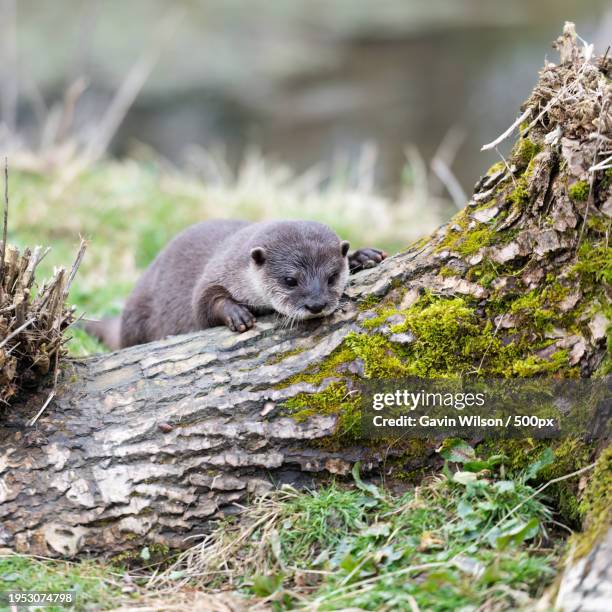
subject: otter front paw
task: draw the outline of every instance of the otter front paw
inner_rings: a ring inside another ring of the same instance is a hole
[[[224,303],[223,321],[230,330],[242,333],[253,327],[256,321],[256,320],[252,313],[244,306],[232,301],[228,300]]]
[[[365,269],[374,267],[383,261],[388,256],[387,253],[381,250],[373,248],[362,248],[349,255],[348,259],[350,272],[356,272]]]

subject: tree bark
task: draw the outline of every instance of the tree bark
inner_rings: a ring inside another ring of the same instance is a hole
[[[600,539],[595,541],[591,549],[585,557],[575,560],[570,556],[562,574],[555,602],[554,609],[561,610],[565,612],[577,612],[605,610],[609,608],[612,597],[612,566],[610,562],[612,555],[612,528],[603,531]]]
[[[570,82],[567,72],[572,65],[577,79],[586,79],[580,95],[591,96],[581,112],[582,123],[564,126],[563,135],[550,139],[561,118],[551,113],[524,132],[510,159],[481,179],[467,207],[430,237],[351,279],[342,310],[325,320],[305,322],[287,330],[276,318],[261,319],[253,330],[240,335],[218,328],[69,363],[64,369],[55,398],[32,428],[26,423],[47,397],[44,390],[8,412],[0,426],[0,545],[45,556],[116,552],[154,542],[172,547],[185,546],[219,515],[236,512],[244,498],[284,482],[302,484],[316,474],[347,474],[358,459],[368,469],[384,466],[390,449],[336,436],[342,411],[313,411],[306,420],[287,414],[286,400],[319,393],[339,382],[352,391],[356,380],[376,376],[356,353],[345,363],[322,369],[353,334],[376,339],[383,352],[408,367],[418,351],[429,349],[425,340],[408,333],[394,333],[392,329],[419,300],[424,290],[439,300],[461,296],[471,311],[471,323],[500,341],[500,346],[514,345],[523,370],[591,375],[604,361],[610,286],[600,272],[605,260],[612,205],[612,182],[601,172],[588,171],[602,150],[592,131],[605,132],[612,123],[605,100],[607,64],[600,68],[577,55],[558,67],[547,66],[530,102],[534,115]],[[495,347],[474,355],[473,372],[494,372]],[[412,470],[431,461],[426,448],[410,460]],[[388,323],[366,326],[365,322],[393,312]],[[528,295],[538,308],[525,307],[517,301]],[[319,379],[304,374],[323,371]],[[547,327],[537,327],[543,317]],[[521,373],[510,368],[507,375]]]

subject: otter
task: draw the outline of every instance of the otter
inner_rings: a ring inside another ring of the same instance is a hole
[[[127,300],[120,318],[86,322],[85,329],[113,350],[149,342],[171,336],[222,325],[236,332],[244,332],[254,327],[256,316],[276,312],[294,321],[327,316],[338,307],[349,273],[375,266],[388,256],[383,250],[372,248],[363,248],[349,254],[349,242],[341,240],[332,229],[321,223],[310,221],[269,221],[256,223],[233,220],[212,220],[199,223],[184,230],[165,247],[145,271]]]

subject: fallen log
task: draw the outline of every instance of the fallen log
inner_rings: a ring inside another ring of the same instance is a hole
[[[31,553],[73,555],[82,550],[104,552],[136,544],[135,535],[173,546],[183,546],[185,535],[203,533],[209,520],[250,494],[263,492],[274,484],[307,480],[304,475],[312,472],[347,473],[355,460],[364,460],[373,466],[381,463],[381,453],[357,445],[333,451],[317,447],[316,442],[334,435],[338,415],[315,415],[302,423],[283,415],[279,406],[292,396],[318,388],[310,383],[281,384],[332,354],[357,327],[357,296],[381,281],[374,271],[362,274],[352,291],[353,299],[333,318],[283,330],[273,318],[259,321],[255,330],[239,335],[220,328],[201,333],[170,339],[72,363],[64,372],[55,400],[33,429],[26,426],[28,410],[13,410],[0,428],[0,518],[0,544]],[[410,253],[396,258],[386,269],[386,279],[430,264]]]
[[[510,158],[490,169],[477,185],[470,202],[448,225],[375,268],[353,276],[342,310],[326,320],[306,322],[289,329],[273,318],[261,319],[255,329],[240,335],[218,328],[69,363],[63,368],[54,400],[32,428],[26,424],[49,391],[28,398],[0,422],[0,546],[34,554],[74,556],[80,553],[113,553],[142,546],[146,542],[181,548],[207,529],[211,520],[239,510],[239,502],[280,483],[305,484],[315,475],[346,474],[358,459],[366,469],[380,468],[394,452],[399,456],[394,468],[412,470],[431,462],[432,445],[392,449],[360,438],[355,393],[357,381],[411,375],[586,376],[609,371],[606,338],[610,298],[610,254],[607,243],[612,207],[612,183],[605,168],[590,170],[602,160],[602,135],[610,136],[610,59],[587,58],[577,46],[571,27],[564,32],[562,64],[545,66],[540,82],[524,108],[534,120],[521,126],[521,134]],[[581,104],[581,114],[563,115],[563,108],[574,114],[574,104]]]

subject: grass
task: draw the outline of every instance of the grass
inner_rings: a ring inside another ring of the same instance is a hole
[[[44,560],[30,557],[12,554],[10,555],[0,555],[0,592],[21,590],[34,591],[73,591],[78,605],[78,609],[99,609],[103,606],[107,606],[123,597],[122,590],[126,585],[122,580],[122,568],[116,568],[91,561],[84,561],[77,564],[60,561]],[[55,612],[64,609],[58,606],[44,607],[50,612]]]
[[[305,607],[314,610],[360,609],[410,609],[445,610],[468,609],[516,609],[536,600],[553,577],[560,552],[551,529],[552,513],[531,484],[538,472],[552,461],[552,453],[546,452],[524,471],[509,475],[502,456],[479,460],[467,444],[455,440],[440,451],[449,460],[442,475],[422,482],[420,486],[398,495],[360,479],[358,469],[354,470],[355,488],[335,483],[315,491],[297,491],[287,486],[246,509],[241,520],[227,519],[209,537],[148,583],[150,588],[180,589],[189,584],[207,590],[234,588],[246,598],[262,598],[280,610]]]

